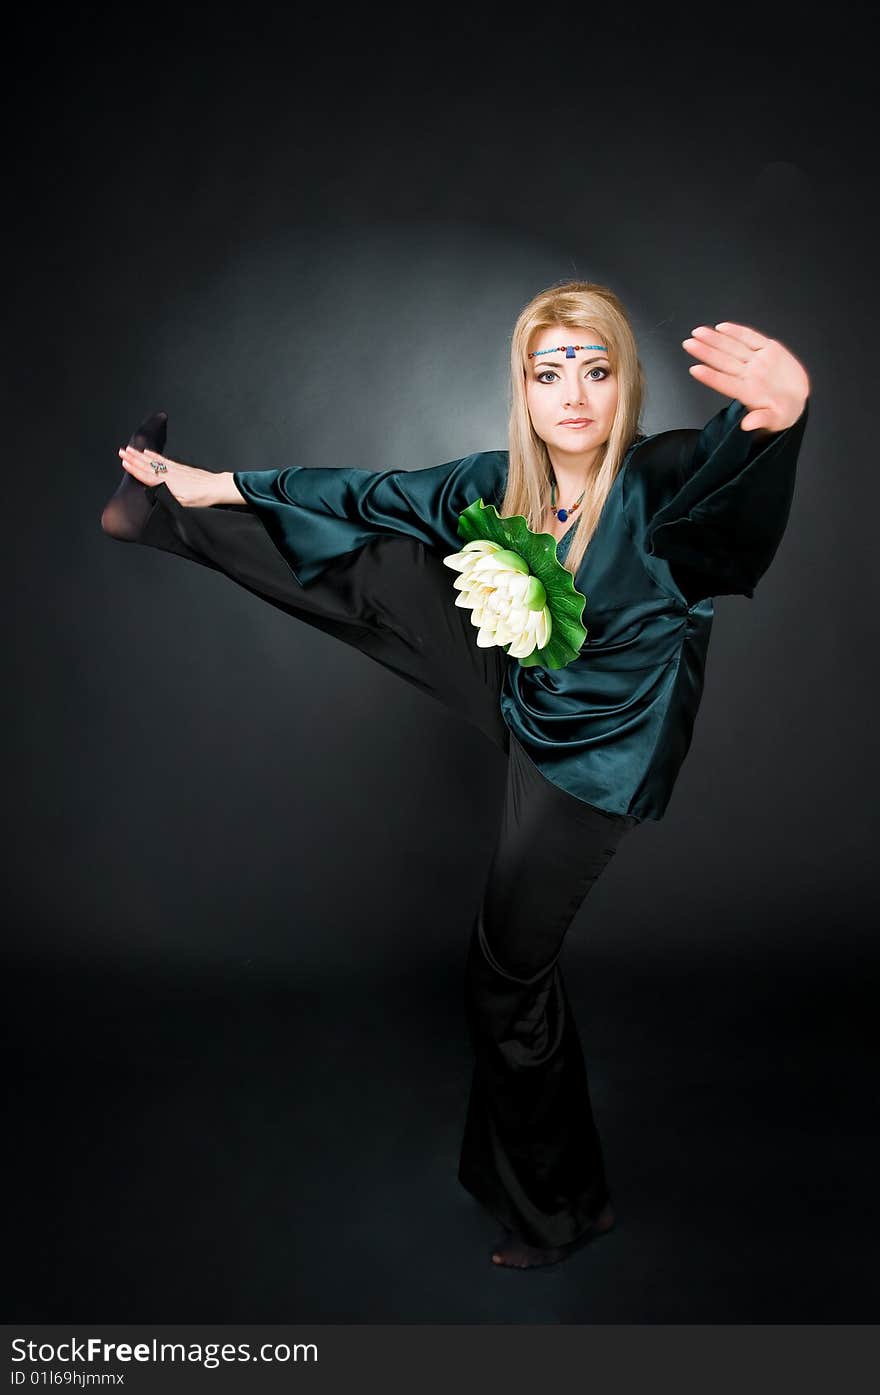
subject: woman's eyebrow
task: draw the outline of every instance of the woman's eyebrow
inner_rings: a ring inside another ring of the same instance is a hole
[[[537,361],[533,361],[533,367],[540,367],[549,366],[558,367],[562,366],[559,361],[549,360],[544,360],[539,365]],[[604,356],[598,356],[581,361],[581,366],[597,362],[601,360],[608,361]]]

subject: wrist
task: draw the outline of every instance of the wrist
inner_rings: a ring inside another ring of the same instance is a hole
[[[245,504],[246,501],[235,484],[232,471],[219,473],[214,476],[216,483],[212,491],[215,495],[213,502],[217,504]]]

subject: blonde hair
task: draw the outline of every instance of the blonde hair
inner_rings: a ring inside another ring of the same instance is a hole
[[[505,494],[499,511],[504,517],[520,513],[534,531],[547,531],[547,506],[553,474],[547,448],[532,426],[526,398],[527,353],[533,332],[559,324],[578,334],[586,328],[598,336],[596,342],[605,345],[613,373],[618,379],[618,402],[612,428],[580,509],[564,564],[576,575],[608,495],[630,443],[641,434],[639,420],[646,386],[633,331],[622,303],[610,289],[587,281],[565,281],[543,290],[524,306],[518,317],[511,337],[509,427],[509,470]]]

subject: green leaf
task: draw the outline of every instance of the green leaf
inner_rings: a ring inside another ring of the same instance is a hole
[[[485,538],[522,558],[531,574],[538,578],[544,589],[552,620],[552,631],[548,645],[517,661],[524,667],[539,666],[554,669],[564,667],[579,655],[588,631],[581,622],[587,598],[575,588],[573,574],[558,561],[557,540],[552,534],[533,532],[522,515],[500,517],[494,505],[485,505],[481,497],[460,513],[457,532],[467,542]]]

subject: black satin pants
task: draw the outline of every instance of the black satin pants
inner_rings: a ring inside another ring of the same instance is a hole
[[[475,1057],[458,1170],[459,1182],[499,1220],[534,1245],[557,1246],[573,1240],[588,1227],[609,1196],[601,1146],[592,1111],[583,1052],[558,962],[568,925],[636,818],[605,813],[546,780],[502,720],[498,698],[508,658],[501,648],[479,649],[469,612],[455,605],[454,574],[422,542],[399,535],[378,539],[336,561],[308,586],[302,587],[253,512],[242,506],[184,509],[163,483],[150,491],[155,504],[138,541],[213,568],[289,614],[348,643],[451,708],[508,754],[508,776],[497,839],[480,903],[475,912],[466,962],[464,1006]]]

